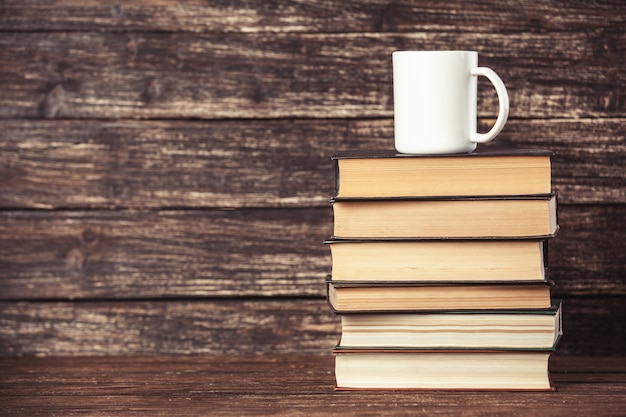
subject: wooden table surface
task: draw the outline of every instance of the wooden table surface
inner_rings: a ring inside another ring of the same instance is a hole
[[[557,392],[476,392],[426,391],[334,392],[333,356],[266,355],[262,356],[139,356],[28,358],[0,358],[0,416],[94,415],[169,416],[175,415],[196,416],[286,415],[291,416],[337,415],[372,416],[388,415],[469,416],[479,415],[526,416],[626,416],[626,360],[622,358],[594,358],[552,357],[550,367]]]

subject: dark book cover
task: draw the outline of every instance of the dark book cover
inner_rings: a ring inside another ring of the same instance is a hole
[[[451,158],[474,157],[489,157],[512,156],[552,156],[556,155],[553,151],[545,149],[514,149],[480,150],[480,149],[470,153],[446,154],[401,154],[394,150],[365,150],[337,151],[331,157],[332,160],[344,159],[387,158]]]

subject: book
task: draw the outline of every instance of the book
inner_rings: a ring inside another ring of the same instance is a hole
[[[510,282],[486,283],[448,282],[397,284],[388,282],[363,284],[358,282],[327,280],[327,299],[331,308],[337,313],[358,312],[396,311],[400,312],[433,310],[438,311],[447,310],[541,309],[551,307],[550,282],[540,283]]]
[[[533,310],[501,310],[487,311],[481,310],[409,313],[347,314],[341,316],[342,331],[341,338],[335,350],[378,349],[445,349],[449,350],[470,349],[484,350],[489,349],[551,349],[557,342],[562,334],[561,303],[556,300],[550,308]]]
[[[552,390],[547,363],[562,334],[561,303],[551,299],[551,284],[547,276],[547,243],[558,231],[557,195],[551,191],[551,150],[508,150],[442,155],[405,155],[392,152],[345,152],[332,155],[335,171],[335,192],[331,201],[334,219],[333,234],[327,242],[332,256],[332,270],[327,282],[327,300],[331,309],[340,316],[342,325],[341,339],[334,350],[337,390],[396,389]]]
[[[332,260],[332,273],[333,281],[380,281],[385,280],[402,281],[545,281],[547,264],[547,243],[544,239],[492,240],[420,240],[331,240],[325,242],[330,248]]]
[[[334,219],[333,238],[506,238],[529,237],[551,237],[558,231],[556,194],[520,198],[504,197],[429,199],[331,199]]]
[[[407,197],[520,195],[543,194],[551,192],[551,159],[553,152],[546,150],[526,150],[480,151],[474,153],[438,155],[408,155],[385,151],[336,153],[332,158],[335,169],[335,197]]]
[[[462,390],[533,390],[550,391],[554,389],[549,376],[548,364],[551,351],[474,351],[470,350],[460,351],[430,351],[424,350],[402,351],[381,350],[375,351],[335,351],[336,390],[380,389],[439,389]]]

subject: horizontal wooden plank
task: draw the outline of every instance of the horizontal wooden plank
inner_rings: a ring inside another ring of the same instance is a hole
[[[557,281],[552,293],[557,295],[572,294],[582,295],[611,293],[625,295],[626,291],[626,245],[623,240],[626,214],[626,206],[607,206],[561,206],[559,214],[561,228],[555,239],[549,242],[549,259],[550,275]]]
[[[13,396],[20,397],[89,395],[114,396],[146,395],[160,397],[193,392],[198,395],[209,382],[212,393],[221,395],[240,394],[327,394],[334,389],[334,357],[327,352],[317,355],[294,354],[242,355],[135,355],[72,357],[0,357],[0,367],[3,377],[0,381],[0,392],[3,399]],[[550,372],[555,383],[561,388],[568,384],[590,384],[604,377],[604,382],[616,389],[618,384],[624,384],[626,377],[625,362],[618,357],[584,357],[556,354],[550,360]],[[424,402],[437,393],[423,392]],[[486,395],[513,395],[500,392]],[[247,378],[238,378],[243,373],[252,376]],[[565,391],[573,393],[575,386]],[[399,395],[387,391],[386,395]],[[542,395],[534,392],[531,396]]]
[[[338,393],[333,391],[334,375],[332,356],[277,355],[265,356],[143,356],[56,358],[24,358],[0,359],[3,378],[0,382],[0,411],[11,416],[86,415],[163,416],[179,415],[192,416],[206,416],[208,410],[221,416],[260,415],[287,416],[325,416],[332,414],[351,416],[377,415],[454,416],[461,414],[468,417],[493,414],[495,409],[504,415],[583,417],[591,415],[600,417],[620,415],[626,405],[623,360],[604,358],[553,358],[551,365],[557,392],[469,392],[413,391],[391,391]],[[589,366],[604,364],[602,371],[588,371]],[[604,381],[596,381],[597,376],[606,377]],[[614,372],[605,371],[609,365]]]
[[[0,120],[0,175],[1,179],[0,208],[127,208],[210,207],[326,207],[334,191],[334,174],[330,156],[338,150],[393,149],[393,119],[349,120],[325,120],[178,121],[134,121]],[[557,119],[511,120],[497,139],[482,148],[547,148],[555,152],[552,171],[554,187],[562,204],[585,203],[626,203],[626,177],[623,171],[623,162],[626,158],[625,125],[623,118],[607,119]],[[483,129],[489,128],[489,120],[483,120]]]
[[[138,354],[280,354],[287,353],[310,354],[329,354],[339,339],[340,329],[339,317],[333,315],[324,299],[202,300],[46,302],[0,302],[0,356],[33,356],[129,355]],[[564,298],[564,336],[557,350],[560,355],[622,356],[626,354],[626,334],[622,324],[626,319],[623,296],[598,298]]]
[[[224,395],[252,393],[257,394],[327,394],[334,389],[334,358],[327,353],[318,355],[288,354],[256,355],[126,355],[120,356],[0,358],[0,369],[4,377],[0,382],[0,392],[4,398],[11,396],[27,396],[110,395],[114,396],[133,395],[165,396],[192,391],[199,395],[209,381],[213,393]],[[586,357],[566,356],[557,354],[550,359],[550,371],[556,384],[571,383],[588,384],[603,375],[609,385],[624,384],[626,376],[625,362],[616,357]],[[255,376],[247,378],[237,378],[243,373]],[[424,392],[425,397],[437,394]],[[39,377],[33,380],[33,373]],[[99,381],[96,388],[94,381]]]
[[[211,2],[164,0],[159,1],[133,0],[117,4],[102,2],[43,2],[35,0],[5,0],[0,7],[0,28],[7,30],[94,30],[105,31],[134,30],[213,32],[291,32],[400,31],[447,31],[456,32],[489,31],[501,33],[519,32],[559,31],[575,28],[584,31],[603,29],[625,23],[626,8],[620,1],[602,1],[598,2],[570,1],[566,6],[555,0],[505,2],[495,0],[427,2],[396,1],[392,3],[363,0],[346,2],[326,1],[289,1],[257,2],[220,0]]]
[[[141,211],[33,211],[0,211],[0,300],[136,298],[274,296],[325,296],[324,279],[331,270],[330,251],[322,242],[332,234],[332,213],[330,207],[322,209]],[[626,205],[562,206],[560,210],[561,231],[550,243],[550,276],[556,283],[554,294],[560,296],[577,295],[626,294],[626,252],[622,243]]]
[[[623,307],[625,301],[624,296],[609,296],[590,298],[570,298],[566,296],[563,299],[563,336],[557,350],[559,354],[570,355],[626,356],[626,330],[622,324],[626,319],[626,311]]]
[[[338,340],[338,318],[334,316],[322,299],[280,300],[262,299],[257,301],[217,301],[203,300],[116,302],[64,302],[58,303],[0,302],[0,356],[35,355],[42,356],[93,355],[160,354],[265,354],[287,352],[306,354],[329,353]]]
[[[334,173],[330,159],[333,149],[348,133],[350,121],[302,121],[192,122],[188,121],[150,122],[54,121],[0,120],[0,127],[5,133],[0,141],[0,165],[3,179],[0,206],[42,208],[75,207],[109,208],[218,207],[327,206],[334,188]]]
[[[284,295],[322,295],[324,278],[329,272],[329,252],[322,242],[331,235],[331,209],[303,209],[294,211],[270,210],[154,211],[142,212],[0,212],[0,289],[1,298],[21,299],[26,298],[127,298]]]
[[[311,118],[363,117],[392,117],[391,51],[399,49],[474,49],[480,51],[480,65],[490,66],[500,74],[508,88],[511,99],[511,118],[563,118],[624,116],[626,112],[622,74],[626,72],[626,32],[623,25],[619,31],[568,32],[507,34],[445,32],[317,34],[198,34],[192,33],[0,32],[0,62],[12,62],[0,71],[0,84],[3,94],[0,104],[0,118],[199,118],[203,119],[304,117]],[[482,117],[493,117],[497,99],[485,81],[479,89],[479,112]]]

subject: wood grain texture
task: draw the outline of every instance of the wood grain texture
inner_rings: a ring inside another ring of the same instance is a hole
[[[218,0],[207,3],[199,1],[164,1],[131,0],[118,4],[67,1],[43,2],[35,0],[5,0],[0,7],[0,29],[20,31],[92,30],[105,31],[230,32],[254,33],[263,32],[395,32],[428,31],[469,32],[484,31],[502,33],[570,30],[576,28],[581,31],[604,30],[617,27],[626,21],[626,8],[620,0],[586,1],[568,1],[566,8],[559,0],[548,0],[505,2],[494,0],[451,0],[444,3],[433,2],[361,0],[346,2],[310,0],[294,2],[285,0],[264,2]]]
[[[479,51],[481,65],[492,67],[505,80],[511,99],[511,118],[622,117],[626,114],[626,104],[623,75],[626,71],[626,32],[566,32],[510,34],[429,32],[412,33],[284,34],[196,34],[192,33],[0,32],[0,62],[12,62],[0,71],[0,84],[3,94],[0,104],[0,118],[198,118],[202,119],[303,117],[307,118],[392,117],[391,52],[398,49],[471,49]],[[493,118],[496,98],[486,81],[479,90],[479,115]]]
[[[88,358],[25,358],[0,360],[3,379],[0,383],[0,410],[4,415],[19,416],[79,415],[169,416],[173,415],[206,416],[208,411],[222,416],[262,415],[281,416],[325,416],[332,414],[351,416],[407,416],[463,416],[506,415],[576,417],[621,415],[626,403],[625,371],[623,362],[618,359],[576,358],[552,358],[550,366],[557,392],[493,392],[397,391],[334,393],[333,356],[273,355],[269,356],[163,356],[153,357],[139,356]]]
[[[553,178],[559,201],[561,231],[549,248],[555,295],[567,301],[563,354],[624,355],[623,310],[625,287],[626,149],[626,3],[616,0],[590,2],[549,0],[510,2],[483,0],[432,2],[362,0],[350,1],[217,1],[131,0],[125,2],[4,0],[0,8],[0,355],[94,355],[136,353],[270,354],[280,352],[322,353],[337,340],[337,322],[325,306],[323,279],[330,270],[330,252],[321,242],[331,234],[332,214],[327,202],[334,188],[330,154],[340,150],[393,148],[391,52],[398,49],[478,49],[481,65],[492,67],[505,80],[511,100],[511,114],[503,133],[489,147],[539,147],[554,150]],[[117,407],[110,399],[87,394],[70,412],[77,414],[111,414],[132,407],[139,416],[169,409],[158,399],[128,389],[129,402]],[[274,405],[277,398],[248,392],[228,395],[243,407],[230,411],[221,397],[203,396],[225,413],[262,412],[259,404]],[[479,124],[483,131],[491,127],[496,110],[496,96],[486,81],[479,80]],[[299,400],[319,401],[315,394],[299,392],[289,396],[281,412],[308,413],[315,408],[297,405]],[[40,409],[35,397],[20,396],[23,413],[55,414],[54,408]],[[576,405],[593,383],[589,379],[572,386]],[[188,401],[174,394],[170,406]],[[454,406],[435,410],[456,415]],[[195,410],[203,414],[208,404],[200,402]],[[341,404],[355,404],[341,395]],[[576,416],[574,405],[564,409]],[[484,403],[478,409],[493,412]]]
[[[43,120],[0,120],[4,140],[0,141],[0,208],[60,208],[275,207],[326,207],[334,191],[334,173],[330,156],[338,150],[393,149],[393,123],[392,119],[334,120],[255,120],[244,123],[237,121],[138,121],[134,122]],[[554,151],[552,177],[561,204],[584,203],[626,203],[626,179],[622,165],[626,157],[626,128],[620,118],[608,119],[586,119],[510,120],[499,139],[481,148],[546,148]],[[482,128],[489,128],[487,119]]]
[[[117,299],[182,297],[316,295],[323,294],[325,276],[330,272],[329,251],[322,242],[331,235],[331,209],[302,209],[293,211],[277,210],[153,211],[37,212],[0,212],[1,266],[1,298],[25,299],[30,298],[52,299],[111,298]]]
[[[626,250],[626,244],[623,240],[624,231],[620,231],[623,227],[626,216],[626,206],[600,205],[602,206],[570,206],[562,207],[559,213],[561,228],[556,238],[549,243],[549,252],[550,271],[557,284],[552,293],[558,295],[567,294],[571,295],[626,294]]]
[[[247,210],[120,211],[0,212],[0,299],[26,300],[49,299],[111,299],[267,296],[325,296],[324,278],[331,272],[330,251],[322,242],[331,236],[332,217],[331,208],[317,209]],[[626,295],[626,253],[620,239],[625,233],[623,219],[626,215],[626,205],[560,207],[561,232],[550,243],[550,276],[557,284],[553,291],[557,296]]]
[[[324,299],[303,299],[291,298],[275,300],[267,299],[245,300],[164,300],[138,301],[31,302],[0,302],[0,356],[56,356],[158,354],[254,354],[259,355],[292,353],[301,354],[329,354],[340,338],[340,318],[332,314]],[[626,320],[623,307],[625,296],[599,298],[563,298],[564,335],[557,349],[560,355],[626,356],[626,333],[623,326],[615,325]]]
[[[332,414],[351,416],[406,416],[456,416],[505,415],[581,417],[592,415],[600,417],[620,415],[626,405],[626,389],[624,364],[619,359],[575,358],[551,358],[551,372],[557,392],[487,392],[397,391],[334,393],[333,356],[272,355],[265,356],[131,356],[76,358],[38,358],[0,359],[0,366],[3,376],[0,386],[0,410],[4,415],[19,416],[78,415],[170,416],[174,415],[206,416],[208,412],[222,416],[261,415],[288,416],[325,416]]]
[[[330,352],[338,340],[338,319],[331,312],[324,300],[277,300],[261,299],[256,301],[204,300],[137,301],[121,303],[112,301],[93,302],[0,303],[0,356],[32,355],[47,356],[91,355],[162,354],[267,354],[283,352],[298,352],[304,354]]]

